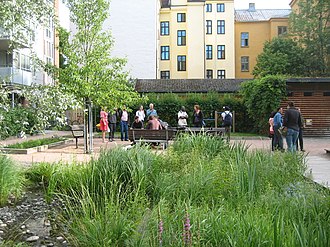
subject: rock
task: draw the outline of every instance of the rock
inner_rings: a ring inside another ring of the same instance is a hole
[[[0,235],[4,234],[4,231],[0,230]]]
[[[3,228],[7,227],[7,224],[3,223],[1,225],[0,223],[0,227]]]
[[[44,223],[45,226],[48,227],[51,225],[49,220],[46,220]]]
[[[49,246],[50,247],[55,245],[53,243],[49,243],[45,246]]]
[[[27,227],[24,225],[23,225],[19,228],[24,229]]]
[[[34,242],[38,240],[39,240],[39,236],[32,236],[28,238],[25,240],[28,242]]]
[[[57,241],[61,241],[65,239],[64,238],[60,236],[56,238]]]

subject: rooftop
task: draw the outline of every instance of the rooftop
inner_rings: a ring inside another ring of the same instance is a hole
[[[168,92],[177,93],[187,93],[194,92],[201,93],[212,92],[229,93],[233,93],[238,91],[242,82],[247,80],[245,79],[168,79],[140,79],[136,81],[135,89],[140,93],[164,93]]]
[[[244,10],[235,10],[235,21],[240,22],[252,22],[263,21],[267,21],[273,18],[288,18],[291,11],[290,9],[259,9],[252,10],[246,9]]]

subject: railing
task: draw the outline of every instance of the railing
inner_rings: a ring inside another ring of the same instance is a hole
[[[0,67],[0,81],[3,81],[15,84],[27,85],[31,85],[32,83],[32,72],[14,68],[12,67]]]

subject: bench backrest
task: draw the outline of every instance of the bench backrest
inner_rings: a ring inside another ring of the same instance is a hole
[[[165,129],[159,130],[139,129],[130,129],[129,132],[129,139],[132,141],[143,139],[144,140],[170,140],[174,138],[175,134],[176,133],[172,130],[169,130]]]
[[[73,137],[83,137],[84,135],[84,126],[82,125],[74,125],[70,126],[71,128],[71,130]]]

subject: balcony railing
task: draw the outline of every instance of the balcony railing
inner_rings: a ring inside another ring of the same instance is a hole
[[[0,67],[0,82],[5,82],[11,84],[15,84],[26,85],[30,86],[32,83],[32,72],[30,71],[19,69],[12,67]]]

